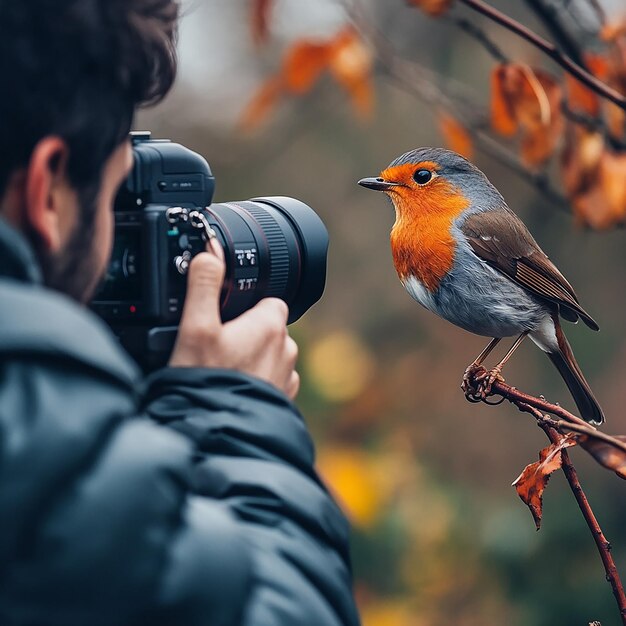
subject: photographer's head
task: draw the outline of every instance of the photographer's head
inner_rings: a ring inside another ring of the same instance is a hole
[[[131,150],[127,138],[137,106],[159,102],[171,88],[176,72],[175,36],[178,10],[178,0],[30,0],[23,2],[0,0],[0,74],[7,89],[0,100],[0,214],[27,236],[39,259],[46,284],[84,302],[90,297],[107,265],[113,234],[112,202],[131,165]]]

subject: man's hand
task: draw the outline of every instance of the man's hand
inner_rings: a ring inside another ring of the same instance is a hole
[[[189,268],[187,294],[176,343],[169,365],[173,367],[207,367],[233,369],[252,375],[269,382],[283,391],[292,399],[297,395],[299,388],[299,376],[295,369],[298,353],[297,343],[287,333],[288,307],[281,299],[266,298],[237,318],[225,324],[220,321],[220,295],[225,273],[224,252],[215,238],[209,242],[210,252],[201,253],[194,257]]]

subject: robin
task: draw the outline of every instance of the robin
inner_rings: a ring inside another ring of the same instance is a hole
[[[411,296],[430,311],[473,333],[494,338],[465,372],[463,388],[468,395],[473,395],[470,384],[485,359],[503,337],[518,336],[512,347],[496,367],[478,378],[484,382],[483,395],[500,376],[503,365],[527,336],[546,353],[563,378],[573,397],[583,419],[595,424],[603,423],[604,415],[580,369],[561,327],[560,317],[576,323],[580,317],[589,328],[598,331],[598,325],[580,305],[573,288],[541,249],[523,223],[509,208],[501,195],[480,170],[459,154],[445,149],[425,147],[408,152],[394,160],[378,177],[361,179],[358,183],[367,188],[385,192],[395,207],[396,220],[391,232],[391,246],[394,263],[401,282]]]

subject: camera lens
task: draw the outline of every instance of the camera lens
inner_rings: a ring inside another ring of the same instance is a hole
[[[265,297],[278,297],[289,305],[289,323],[296,321],[322,296],[325,283],[328,234],[322,221],[310,207],[298,200],[286,197],[264,197],[251,200],[212,204],[207,210],[209,221],[216,230],[225,250],[227,266],[227,274],[222,295],[222,317],[225,321],[236,317]]]

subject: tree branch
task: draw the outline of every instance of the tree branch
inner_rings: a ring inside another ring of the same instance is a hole
[[[486,130],[487,124],[484,110],[473,103],[467,95],[467,90],[456,84],[443,86],[438,85],[434,75],[417,63],[400,57],[390,41],[372,25],[359,1],[342,0],[342,4],[354,23],[372,47],[380,64],[383,73],[399,88],[425,102],[443,107],[452,112],[466,127],[476,140],[479,149],[499,162],[533,186],[560,209],[569,212],[572,204],[552,185],[548,176],[544,173],[532,170],[525,166],[517,156],[493,138]],[[455,20],[456,24],[481,42],[489,52],[499,58],[506,59],[504,54],[486,35],[482,30],[466,21],[464,27]]]
[[[577,64],[586,69],[587,68],[577,41],[566,29],[558,17],[556,8],[543,0],[525,0],[528,7],[536,14],[558,46]]]
[[[593,537],[604,567],[607,580],[610,584],[621,615],[622,624],[626,625],[626,595],[618,571],[611,553],[611,544],[605,537],[579,481],[577,473],[566,449],[561,450],[562,468],[571,489]],[[558,442],[558,436],[555,430],[549,426],[540,424],[553,444]]]
[[[626,111],[626,97],[621,94],[595,77],[563,53],[553,44],[544,39],[523,25],[485,3],[481,0],[459,0],[464,4],[521,37],[542,51],[564,69],[586,86],[600,95],[614,103]]]
[[[528,407],[541,411],[543,421],[547,421],[543,413],[559,416],[560,420],[550,420],[549,425],[554,429],[565,433],[573,431],[605,442],[626,453],[626,442],[598,430],[580,418],[556,404],[551,403],[542,398],[538,398],[523,392],[497,379],[493,384],[489,393],[485,397],[492,395],[498,395],[514,404],[523,411],[528,412],[537,417],[536,412],[528,410]]]
[[[550,439],[553,444],[560,442],[557,432],[564,434],[572,431],[602,440],[626,452],[626,443],[599,431],[578,417],[559,406],[520,391],[497,379],[486,392],[481,392],[480,382],[475,379],[485,373],[484,368],[479,368],[473,375],[469,399],[473,401],[479,400],[486,401],[491,395],[498,395],[516,405],[520,411],[531,414]],[[579,481],[576,471],[566,450],[561,451],[562,459],[562,468],[571,489],[593,537],[604,567],[607,580],[610,584],[621,615],[622,624],[626,626],[626,594],[611,552],[611,546],[602,531]],[[559,416],[561,420],[554,420],[543,412]]]

